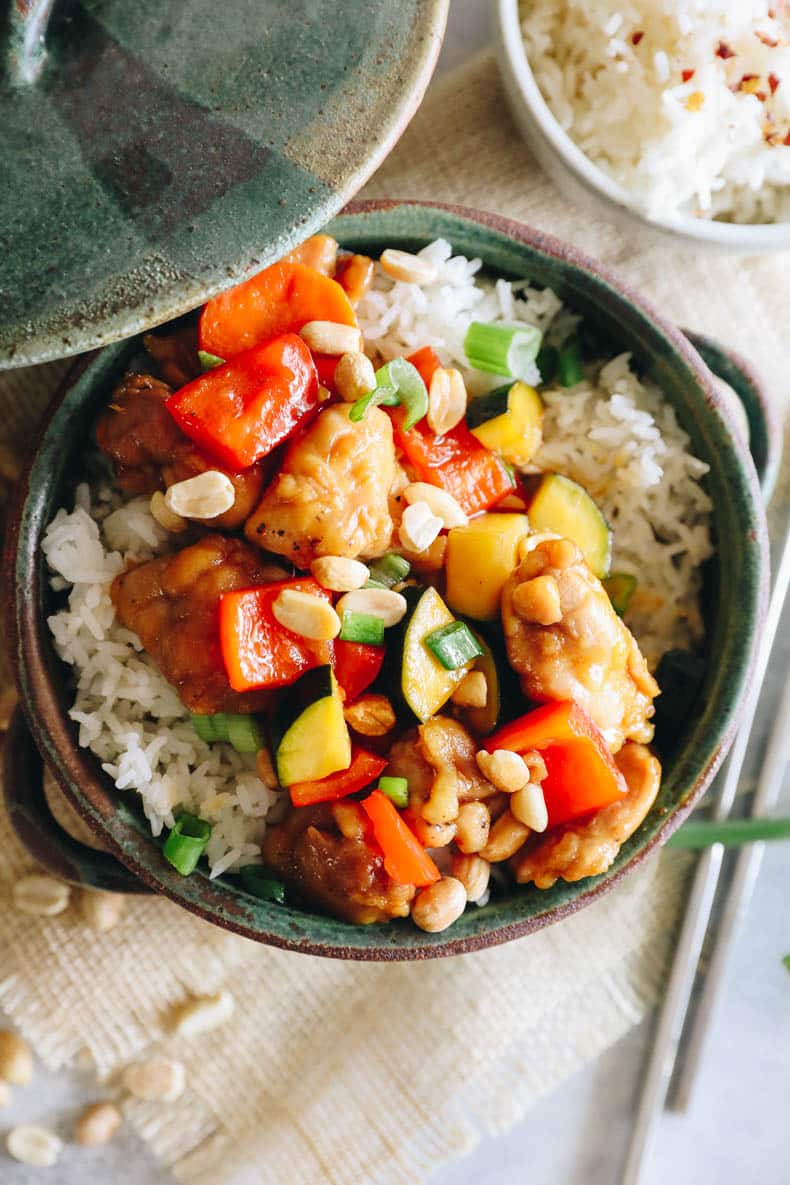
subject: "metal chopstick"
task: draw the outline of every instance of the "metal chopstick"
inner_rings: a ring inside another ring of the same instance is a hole
[[[698,860],[648,1063],[621,1180],[621,1185],[638,1185],[650,1150],[667,1093],[717,888],[724,852],[722,844],[716,844],[701,854]],[[717,777],[713,813],[716,818],[726,817],[732,808],[749,742],[757,706],[790,582],[790,537],[788,533],[776,578],[758,651],[752,685],[748,691],[741,727],[725,765]]]
[[[705,1042],[720,995],[733,942],[743,922],[754,887],[764,852],[765,843],[755,843],[746,846],[738,852],[709,955],[704,982],[682,1045],[668,1102],[673,1110],[686,1110],[701,1062]],[[790,759],[790,681],[787,682],[768,744],[749,812],[752,817],[768,817],[776,806]]]

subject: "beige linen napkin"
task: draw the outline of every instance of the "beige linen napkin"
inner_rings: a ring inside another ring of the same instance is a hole
[[[472,1148],[481,1128],[493,1132],[511,1125],[538,1096],[552,1089],[637,1023],[658,997],[688,865],[674,853],[649,864],[601,901],[555,927],[503,948],[434,963],[391,965],[342,964],[260,947],[207,925],[162,899],[132,901],[118,928],[104,935],[88,931],[70,914],[36,923],[9,908],[11,884],[30,864],[0,816],[0,1005],[6,1008],[49,1066],[63,1065],[87,1047],[103,1077],[149,1049],[167,1045],[167,1012],[188,994],[231,988],[237,1008],[227,1027],[177,1048],[188,1069],[188,1090],[171,1106],[133,1104],[128,1115],[160,1157],[191,1185],[361,1185],[417,1185],[444,1159]],[[486,55],[437,84],[397,148],[364,192],[366,196],[415,197],[462,202],[521,218],[575,242],[619,268],[679,322],[730,342],[760,361],[767,376],[785,382],[790,355],[782,335],[790,310],[782,260],[738,262],[646,245],[568,205],[543,177],[517,136],[504,107],[494,62]],[[61,363],[0,378],[1,438],[15,443],[31,433],[34,415],[63,367]],[[776,382],[773,395],[784,408],[786,391]]]

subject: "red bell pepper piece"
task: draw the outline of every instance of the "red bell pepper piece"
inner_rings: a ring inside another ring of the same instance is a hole
[[[320,384],[334,392],[335,388],[334,378],[339,358],[333,355],[313,354],[313,360],[315,364]]]
[[[289,788],[290,797],[294,807],[301,807],[327,801],[333,801],[345,797],[363,789],[379,777],[388,764],[389,760],[353,745],[351,763],[348,768],[329,775],[319,780],[293,783]]]
[[[171,395],[166,405],[177,424],[198,446],[232,473],[248,468],[284,441],[318,409],[318,377],[310,351],[302,340],[294,334],[288,334],[244,352],[225,364],[206,372]]]
[[[550,827],[589,814],[619,800],[627,791],[627,784],[616,764],[601,732],[583,709],[571,700],[543,705],[505,726],[483,742],[488,750],[508,749],[522,754],[530,750],[538,750],[546,764],[547,776],[541,783],[548,811]]]
[[[334,644],[334,668],[337,681],[344,693],[346,703],[352,703],[376,679],[382,668],[386,652],[384,646],[379,646],[336,640]]]
[[[402,429],[404,410],[398,407],[392,411],[396,442],[405,454],[421,480],[440,487],[453,495],[467,514],[471,516],[489,509],[515,489],[515,480],[495,454],[474,437],[464,421],[442,436],[435,435],[424,420],[408,431]]]
[[[209,300],[202,310],[199,323],[199,345],[201,349],[227,359],[285,333],[297,333],[309,321],[320,320],[356,326],[354,311],[344,290],[335,280],[302,263],[282,260],[233,288]]]
[[[310,578],[277,582],[226,593],[221,597],[219,615],[221,649],[227,675],[232,688],[238,691],[285,686],[293,682],[308,669],[331,662],[332,644],[309,639],[288,630],[277,621],[272,610],[273,603],[283,588],[307,592],[331,602],[330,594]]]
[[[427,389],[430,390],[431,380],[435,371],[441,366],[441,362],[433,347],[428,346],[418,349],[406,359],[417,369],[425,384]]]
[[[383,853],[385,870],[396,883],[414,885],[418,887],[429,885],[440,879],[440,873],[435,863],[405,822],[390,799],[378,790],[374,790],[361,804],[372,824],[376,840]]]

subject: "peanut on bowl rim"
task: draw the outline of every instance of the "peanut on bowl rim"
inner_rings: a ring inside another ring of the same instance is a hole
[[[605,875],[543,891],[514,886],[482,907],[470,907],[448,930],[431,935],[404,921],[361,927],[301,909],[254,900],[220,877],[211,882],[201,870],[184,879],[167,864],[128,794],[118,793],[91,753],[77,747],[65,685],[45,621],[50,597],[40,553],[41,534],[57,508],[66,502],[74,481],[74,466],[100,401],[139,346],[135,341],[119,343],[80,361],[54,403],[27,469],[17,486],[5,558],[15,573],[16,595],[9,601],[9,629],[21,702],[35,739],[72,801],[122,864],[147,885],[208,920],[261,942],[311,954],[362,960],[422,959],[471,951],[519,937],[565,917],[600,897],[669,837],[704,792],[734,735],[744,694],[750,680],[767,590],[767,538],[763,505],[755,467],[728,418],[706,366],[689,341],[642,298],[573,247],[520,224],[490,214],[433,204],[385,201],[353,204],[327,228],[345,247],[378,254],[386,245],[411,251],[436,238],[446,238],[462,253],[481,257],[492,273],[527,276],[553,287],[584,314],[594,310],[597,322],[649,363],[700,456],[711,465],[709,480],[719,552],[710,562],[704,599],[709,662],[698,713],[691,719],[676,754],[666,763],[664,782],[654,809]],[[719,573],[738,570],[739,582],[719,578]],[[756,420],[762,414],[755,400],[747,409]]]

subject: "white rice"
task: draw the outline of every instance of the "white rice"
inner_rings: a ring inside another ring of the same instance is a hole
[[[42,544],[55,590],[68,589],[68,605],[48,619],[59,656],[74,668],[76,691],[70,716],[79,726],[79,743],[95,753],[118,789],[138,791],[154,836],[173,825],[179,807],[198,814],[214,825],[207,853],[212,877],[258,860],[267,817],[284,797],[266,788],[255,773],[253,756],[240,756],[230,745],[202,743],[176,693],[143,652],[138,637],[117,623],[109,593],[112,580],[131,561],[146,560],[167,550],[169,537],[150,515],[146,497],[123,503],[117,491],[102,481],[78,487],[73,512],[57,511]],[[698,604],[700,563],[710,555],[710,500],[699,484],[708,467],[688,452],[688,439],[657,389],[639,381],[623,353],[573,389],[545,392],[544,443],[535,463],[571,476],[589,489],[614,528],[614,569],[636,574],[640,583],[627,618],[652,664],[669,647],[694,645],[703,636]],[[535,324],[551,338],[561,338],[579,319],[566,311],[554,293],[517,282],[479,280],[480,261],[452,255],[450,244],[439,240],[420,253],[437,263],[438,280],[427,288],[389,280],[378,267],[375,285],[357,310],[369,349],[389,358],[431,343],[446,363],[462,367],[470,389],[481,392],[503,381],[466,368],[462,342],[471,319]]]
[[[790,219],[790,146],[784,143],[790,131],[790,12],[784,0],[593,0],[521,0],[522,30],[529,61],[541,90],[555,117],[586,155],[632,193],[651,217],[669,218],[680,213],[747,223]]]

